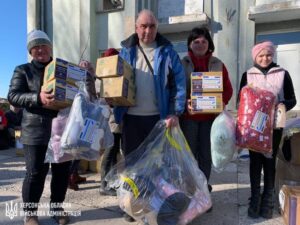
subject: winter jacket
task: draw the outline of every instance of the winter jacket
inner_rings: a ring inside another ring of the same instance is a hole
[[[252,81],[248,81],[248,76],[256,76],[256,81],[257,82],[251,85],[257,86],[260,84],[256,83],[259,82],[258,79],[266,81],[264,85],[266,89],[274,92],[272,89],[267,87],[267,85],[271,85],[276,86],[280,85],[280,88],[276,88],[277,92],[277,96],[275,92],[275,95],[278,99],[278,103],[283,103],[286,107],[286,111],[288,111],[293,108],[296,104],[296,99],[293,85],[292,80],[288,72],[274,63],[273,63],[266,69],[260,68],[259,66],[255,66],[250,69],[243,74],[242,77],[240,84],[240,89],[238,95],[243,87],[251,82]],[[275,79],[273,76],[277,74],[279,77]],[[281,76],[283,76],[283,81],[281,80]],[[239,98],[238,101],[236,102],[239,102]],[[255,78],[251,79],[252,80]]]
[[[185,105],[186,97],[186,79],[184,73],[184,69],[180,61],[178,54],[174,51],[171,43],[161,35],[158,33],[156,37],[157,47],[155,51],[154,62],[153,71],[154,69],[154,79],[155,91],[156,97],[158,101],[158,107],[160,114],[161,119],[165,118],[169,115],[179,115],[183,113]],[[122,50],[121,48],[120,56],[125,60],[135,69],[136,65],[136,47],[139,42],[137,34],[133,34],[127,39],[121,42]],[[123,117],[126,113],[129,107],[115,107],[114,110],[115,119],[118,124],[121,123]]]
[[[28,145],[47,145],[50,138],[51,133],[51,129],[52,119],[57,115],[57,111],[52,110],[43,108],[41,101],[39,97],[43,80],[45,67],[49,63],[40,63],[32,59],[32,62],[18,66],[15,68],[13,76],[11,80],[8,95],[8,101],[13,105],[24,109],[21,127],[22,127],[22,143]]]
[[[0,109],[0,125],[4,125],[2,126],[5,127],[7,126],[7,119],[4,112]]]

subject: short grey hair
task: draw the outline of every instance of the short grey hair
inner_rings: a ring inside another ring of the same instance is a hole
[[[145,14],[146,15],[154,19],[156,26],[157,28],[158,24],[158,21],[154,14],[151,10],[145,9],[141,10],[138,14],[138,15],[136,19],[136,25],[137,25],[141,16]]]

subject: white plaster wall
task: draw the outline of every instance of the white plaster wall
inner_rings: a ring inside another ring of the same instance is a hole
[[[256,2],[256,6],[266,4],[278,3],[285,2],[289,2],[286,0],[257,0]]]
[[[159,0],[158,3],[158,18],[159,20],[163,20],[171,16],[179,16],[191,14],[199,13],[203,12],[203,0],[184,0],[186,1],[180,0]]]
[[[213,36],[215,46],[215,50],[214,55],[221,59],[227,67],[232,85],[234,90],[238,81],[238,69],[237,65],[239,60],[238,56],[239,48],[239,7],[238,0],[230,0],[222,1],[220,0],[213,6],[214,18],[215,21],[213,29]],[[229,104],[229,109],[234,109],[235,105],[236,96],[234,91],[234,93]]]
[[[125,39],[135,31],[135,18],[136,14],[135,7],[136,9],[135,1],[125,1],[125,5],[124,10],[114,12],[106,13],[98,13],[96,17],[97,25],[97,35],[98,39],[97,42],[97,46],[98,50],[102,51],[108,48],[120,48],[120,42]]]
[[[74,63],[79,63],[80,53],[80,25],[79,27],[80,21],[80,0],[63,0],[65,1],[57,0],[52,0],[53,8],[53,38],[54,46],[53,51],[54,57],[58,57]]]

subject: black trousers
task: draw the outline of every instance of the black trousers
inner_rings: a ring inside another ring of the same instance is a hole
[[[31,211],[33,212],[37,210],[37,203],[39,203],[44,187],[45,181],[49,168],[49,163],[44,163],[46,151],[47,151],[47,145],[24,145],[24,150],[26,169],[26,173],[22,188],[22,196],[24,204],[24,211]],[[68,180],[71,161],[67,162],[59,163],[55,164],[51,164],[52,177],[50,186],[51,190],[50,203],[61,203],[64,201],[67,189],[68,184]]]
[[[159,121],[160,117],[159,115],[149,116],[139,116],[125,114],[123,122],[122,139],[122,148],[125,158],[125,162],[126,160],[126,156],[137,148],[145,139],[150,133],[153,128],[154,128],[155,124]]]
[[[212,164],[211,152],[210,133],[213,121],[214,120],[204,121],[197,121],[184,119],[180,119],[180,126],[185,137],[191,149],[200,169],[204,174],[208,182],[210,177]]]
[[[114,137],[114,144],[112,148],[110,149],[106,149],[103,156],[101,166],[101,183],[103,183],[102,185],[105,185],[103,182],[105,177],[108,173],[111,168],[117,163],[117,155],[120,151],[121,139],[121,133],[113,133]]]
[[[268,158],[266,157],[262,154],[257,152],[251,151],[249,151],[250,159],[250,176],[251,190],[251,194],[254,195],[260,193],[261,172],[263,168],[264,174],[264,192],[270,192],[274,191],[275,176],[276,168],[276,158],[278,150],[282,135],[282,129],[275,129],[277,130],[273,130],[273,151],[272,158]]]

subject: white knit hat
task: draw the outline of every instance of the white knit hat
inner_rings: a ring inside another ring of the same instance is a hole
[[[35,29],[28,33],[27,38],[27,48],[29,52],[34,47],[40,45],[47,45],[52,48],[52,43],[50,39],[46,33],[40,30],[37,30]]]

